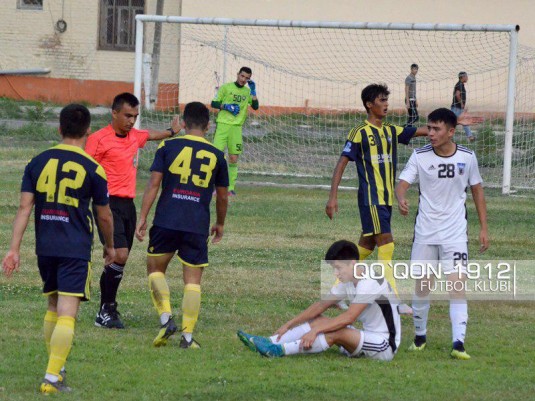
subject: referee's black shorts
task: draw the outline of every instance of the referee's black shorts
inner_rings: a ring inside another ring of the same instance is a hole
[[[132,247],[134,238],[137,219],[134,199],[130,198],[123,198],[114,196],[110,196],[110,207],[113,215],[114,227],[114,249],[126,248],[130,251]],[[104,244],[104,238],[97,224],[99,238],[102,244]],[[94,207],[95,220],[97,213]]]

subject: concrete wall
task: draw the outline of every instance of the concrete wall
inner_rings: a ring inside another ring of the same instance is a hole
[[[15,0],[0,0],[0,69],[51,68],[51,73],[46,77],[26,77],[12,78],[0,77],[0,96],[19,98],[34,98],[61,102],[84,100],[94,103],[109,103],[111,97],[120,90],[131,90],[134,66],[134,52],[98,50],[99,0],[81,1],[44,0],[44,10],[17,10]],[[521,24],[520,43],[526,45],[535,44],[535,31],[530,20],[535,14],[535,0],[451,0],[447,2],[430,0],[377,0],[373,1],[343,0],[328,2],[321,0],[229,0],[225,1],[201,0],[182,0],[182,12],[183,16],[323,20],[395,22],[474,23]],[[177,85],[177,62],[170,52],[162,51],[160,82]],[[212,80],[192,77],[198,81],[199,87],[205,86],[210,88],[199,92],[197,87],[192,91],[210,99],[215,85]],[[179,0],[166,0],[164,15],[178,15]],[[54,24],[62,15],[62,4],[64,3],[63,18],[68,24],[67,32],[61,34],[54,31]],[[156,0],[147,0],[145,13],[150,14],[155,12]],[[296,101],[298,106],[307,100],[308,94]],[[312,107],[318,104],[312,98]],[[426,77],[423,67],[421,77]],[[275,97],[269,101],[277,102]]]

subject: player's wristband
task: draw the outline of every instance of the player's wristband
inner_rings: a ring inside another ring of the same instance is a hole
[[[172,137],[178,134],[178,132],[174,132],[172,128],[173,127],[168,127],[170,128],[165,129],[171,133],[170,137]]]

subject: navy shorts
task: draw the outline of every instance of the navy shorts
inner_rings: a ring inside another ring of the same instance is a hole
[[[359,209],[362,228],[362,234],[365,236],[369,236],[379,234],[391,233],[391,226],[390,226],[392,210],[391,206],[380,205],[364,206],[359,205]]]
[[[132,248],[136,225],[136,209],[133,198],[122,198],[114,196],[110,196],[109,203],[113,215],[114,231],[114,249],[126,248],[130,251]],[[98,230],[99,238],[101,243],[104,244],[104,238],[99,228]],[[95,217],[97,214],[95,208],[94,210]]]
[[[191,267],[204,267],[208,266],[208,235],[200,234],[168,229],[156,226],[152,226],[149,232],[149,244],[147,252],[149,256],[158,256],[164,254],[177,252],[178,259],[185,265]]]
[[[55,293],[82,298],[82,301],[90,300],[91,262],[83,259],[61,257],[43,256],[38,256],[38,266],[43,283],[43,291],[44,295],[50,295]]]

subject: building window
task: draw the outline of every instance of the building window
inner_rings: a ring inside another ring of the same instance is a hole
[[[17,8],[19,9],[28,10],[42,10],[43,8],[43,0],[18,0],[17,4]]]
[[[100,0],[99,50],[112,50],[135,51],[135,15],[144,13],[145,0]]]

